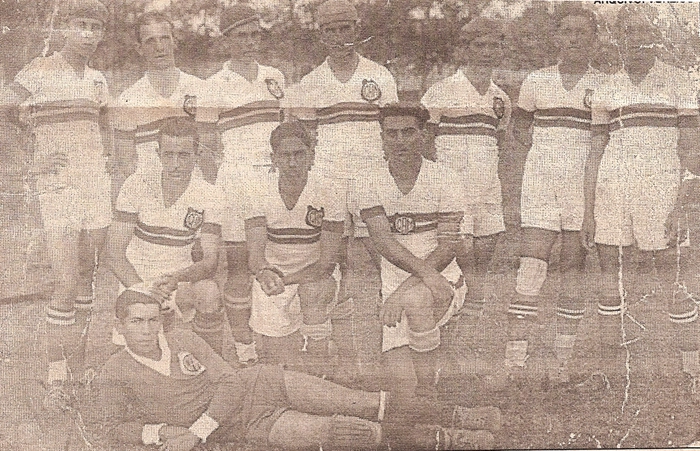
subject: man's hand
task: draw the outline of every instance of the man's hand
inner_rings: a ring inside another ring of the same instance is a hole
[[[166,274],[161,275],[152,282],[152,287],[157,290],[161,290],[169,295],[177,289],[178,285],[178,279],[172,274]]]
[[[56,173],[60,169],[68,165],[68,157],[66,153],[57,152],[59,153],[44,154],[40,153],[36,154],[32,168],[32,172],[36,174],[43,174]]]
[[[677,204],[669,214],[665,223],[665,235],[668,240],[670,246],[674,246],[680,242],[684,241],[687,238],[688,226],[685,215],[683,213],[682,208]]]
[[[582,245],[585,249],[592,250],[595,246],[595,237],[596,225],[595,220],[593,214],[585,214],[584,219],[580,233],[580,237]]]
[[[187,429],[187,433],[186,433],[172,437],[164,441],[164,443],[159,450],[163,451],[189,451],[191,450],[200,443],[200,439]]]
[[[402,317],[402,314],[404,309],[400,302],[397,301],[396,297],[392,295],[388,297],[382,306],[380,312],[380,321],[385,325],[391,327],[395,327]]]
[[[440,304],[446,303],[450,301],[454,295],[454,291],[452,286],[443,275],[435,271],[434,273],[421,278],[423,282],[430,289],[435,303]]]
[[[260,270],[256,276],[256,280],[260,283],[261,287],[267,296],[272,296],[281,294],[285,291],[284,283],[280,276],[273,271],[268,269],[264,269]]]

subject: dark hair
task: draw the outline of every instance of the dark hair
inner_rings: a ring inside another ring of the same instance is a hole
[[[553,23],[556,29],[558,29],[565,18],[571,16],[577,16],[585,18],[589,23],[595,34],[598,30],[598,18],[595,12],[589,9],[584,8],[577,2],[565,2],[556,6],[552,15]]]
[[[288,122],[283,122],[272,131],[270,137],[270,142],[273,152],[278,149],[283,139],[288,138],[299,138],[309,149],[313,148],[314,142],[312,137],[303,125],[298,121],[292,121]]]
[[[116,318],[122,321],[128,317],[129,313],[129,306],[136,304],[156,305],[160,307],[160,302],[155,298],[149,295],[131,289],[127,289],[118,296],[115,305],[115,314]]]
[[[163,119],[158,122],[158,138],[159,146],[162,136],[179,137],[191,137],[193,140],[195,153],[198,153],[198,146],[199,138],[196,124],[192,118],[182,116],[184,117],[172,117]]]
[[[625,5],[619,10],[614,25],[613,33],[619,41],[623,41],[627,33],[627,27],[635,22],[643,24],[649,29],[650,42],[658,43],[662,42],[663,38],[660,30],[654,23],[658,18],[658,11],[652,5],[644,4],[636,4],[632,5]]]
[[[136,21],[135,30],[136,41],[140,44],[142,43],[141,39],[141,27],[148,25],[160,23],[166,23],[170,25],[171,34],[174,27],[172,21],[170,17],[167,13],[160,11],[150,11],[140,15]]]
[[[459,34],[460,41],[465,45],[469,44],[475,39],[480,36],[489,35],[496,35],[500,36],[502,42],[505,38],[505,34],[503,26],[501,22],[496,20],[479,16],[468,22],[460,29]]]
[[[412,116],[418,121],[419,128],[423,129],[430,117],[428,110],[423,105],[415,103],[400,102],[398,103],[388,104],[380,109],[380,121],[382,124],[387,117],[407,116]]]

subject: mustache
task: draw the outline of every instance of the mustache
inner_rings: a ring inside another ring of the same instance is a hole
[[[355,42],[351,42],[340,44],[332,44],[325,41],[322,41],[322,43],[330,48],[335,49],[346,48],[350,48],[364,44],[370,41],[375,37],[373,36],[369,36],[363,40]]]

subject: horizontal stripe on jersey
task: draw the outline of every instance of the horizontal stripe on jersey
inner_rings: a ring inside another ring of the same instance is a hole
[[[195,232],[169,228],[170,227],[157,227],[147,225],[139,221],[136,225],[134,232],[135,236],[142,240],[153,244],[176,247],[185,246],[193,243],[195,239]]]
[[[100,114],[100,104],[86,99],[76,99],[78,100],[45,102],[31,106],[30,117],[35,125],[42,125],[67,122],[80,121],[91,121],[98,122]]]
[[[397,213],[388,217],[392,233],[404,234],[409,234],[420,233],[435,230],[437,229],[438,221],[438,213]]]
[[[302,228],[277,228],[267,227],[267,237],[270,242],[278,244],[312,244],[317,242],[320,240],[321,232],[321,228],[306,229]]]
[[[539,127],[557,127],[570,128],[584,130],[590,130],[591,124],[591,112],[574,108],[552,108],[550,109],[544,109],[535,111],[534,116],[534,126]]]
[[[136,144],[141,144],[149,142],[154,142],[158,141],[158,137],[160,129],[160,125],[161,121],[153,121],[148,123],[139,125],[137,127],[134,136],[134,140]]]
[[[452,117],[446,116],[442,116],[436,133],[438,136],[443,135],[478,135],[495,137],[497,128],[499,124],[499,119],[483,114],[473,114],[471,115]]]
[[[241,127],[258,123],[281,122],[281,112],[280,105],[278,100],[265,100],[250,103],[234,109],[223,112],[219,115],[219,119],[217,126],[220,132],[235,128]]]
[[[316,117],[320,125],[334,124],[348,122],[358,122],[379,121],[379,106],[371,103],[353,102],[342,102],[329,107],[317,109]]]
[[[610,112],[610,132],[629,127],[678,127],[678,113],[676,108],[663,105],[638,104],[619,108]]]

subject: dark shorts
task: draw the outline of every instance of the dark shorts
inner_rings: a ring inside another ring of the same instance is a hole
[[[234,441],[245,440],[250,447],[262,449],[270,449],[268,438],[273,425],[285,411],[289,409],[289,404],[284,379],[284,373],[281,367],[268,365],[257,365],[252,367],[239,370],[238,374],[243,381],[246,391],[243,401],[243,405],[234,423],[243,427],[237,431],[228,431],[227,437],[217,436],[216,441]]]

